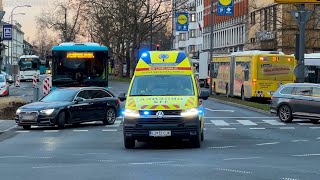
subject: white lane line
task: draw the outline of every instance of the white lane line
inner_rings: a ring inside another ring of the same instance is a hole
[[[266,145],[270,145],[279,144],[281,142],[270,142],[272,143],[267,143],[255,144],[259,146]]]
[[[314,124],[310,123],[296,123],[302,126],[314,126]]]
[[[50,159],[53,157],[39,157],[25,156],[0,156],[0,159],[11,158],[23,158],[38,159]]]
[[[59,132],[59,130],[45,130],[42,132],[48,133]]]
[[[17,131],[15,132],[22,133],[26,133],[31,131]]]
[[[315,139],[320,139],[320,137],[319,137]]]
[[[294,127],[281,127],[279,128],[283,130],[296,129]]]
[[[250,128],[248,129],[255,130],[265,130],[267,128]]]
[[[291,140],[291,142],[306,142],[310,140],[308,140]]]
[[[236,130],[236,128],[219,128],[222,130]]]
[[[271,125],[287,125],[284,123],[280,122],[276,120],[261,120]]]
[[[220,117],[214,116],[216,117],[203,117],[206,119],[280,119],[277,117]]]
[[[149,162],[135,163],[129,163],[127,164],[136,165],[146,165],[161,164],[167,164],[175,162],[176,161],[167,161],[165,162]]]
[[[287,178],[280,178],[283,180],[298,180],[300,179],[294,178],[289,178],[285,177]]]
[[[320,127],[308,127],[311,129],[320,129]]]
[[[223,171],[232,172],[246,174],[250,174],[253,172],[238,170],[232,169],[228,169],[216,168],[216,170]]]
[[[86,165],[82,164],[84,165],[68,165],[54,166],[35,166],[31,168],[34,169],[39,169],[54,168],[61,168],[76,167],[80,167],[93,166],[91,165]]]
[[[291,155],[297,157],[302,157],[315,156],[320,156],[320,154],[303,154],[299,155]]]
[[[18,126],[16,125],[13,126],[4,130],[3,132],[6,132],[11,130],[12,129],[16,128]]]
[[[208,108],[204,108],[207,110],[213,112],[234,112],[234,110],[216,110]]]
[[[89,130],[72,130],[75,132],[87,132]]]
[[[116,129],[105,129],[101,131],[105,132],[116,132],[118,130]]]
[[[223,120],[211,120],[212,123],[217,126],[228,126],[230,125]]]
[[[257,124],[249,120],[236,120],[243,125],[248,126],[252,126],[257,125]]]
[[[246,158],[230,158],[224,159],[225,161],[234,160],[246,160],[255,159],[259,159],[263,157],[248,157]]]
[[[223,149],[237,147],[235,146],[223,146],[219,147],[208,147],[208,149]]]
[[[114,124],[112,125],[107,125],[104,127],[119,127],[122,121],[120,120],[116,120]]]

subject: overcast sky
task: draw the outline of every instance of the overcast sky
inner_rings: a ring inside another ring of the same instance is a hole
[[[60,1],[64,1],[62,0],[1,0],[3,1],[4,11],[6,11],[6,13],[3,19],[3,21],[4,21],[8,22],[9,20],[10,15],[13,8],[20,5],[30,5],[33,7],[25,7],[17,8],[15,9],[13,14],[20,13],[24,13],[27,15],[17,15],[13,16],[13,19],[17,21],[22,25],[22,29],[25,33],[24,37],[25,37],[26,40],[33,41],[35,38],[35,33],[37,32],[36,25],[35,17],[39,15],[40,15],[41,12],[43,8],[49,8],[52,3],[55,2]]]

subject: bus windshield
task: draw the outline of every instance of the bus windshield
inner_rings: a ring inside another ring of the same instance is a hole
[[[34,70],[38,70],[40,67],[40,60],[36,58],[21,58],[19,62],[20,71]]]
[[[52,75],[52,80],[56,87],[57,86],[106,86],[107,84],[106,76],[107,52],[102,51],[92,52],[78,52],[58,51],[53,52]]]

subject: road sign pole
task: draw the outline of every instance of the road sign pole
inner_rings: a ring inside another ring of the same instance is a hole
[[[213,83],[212,81],[214,68],[212,61],[213,55],[213,40],[214,24],[214,0],[211,0],[211,7],[210,24],[210,56],[209,60],[210,64],[210,86],[209,84],[210,95],[214,94],[212,93],[213,91],[212,87]]]
[[[305,51],[305,25],[310,16],[312,12],[310,11],[305,10],[305,4],[301,4],[299,10],[295,11],[291,11],[291,13],[295,19],[298,25],[299,29],[299,35],[300,33],[299,40],[299,49],[298,62],[297,66],[295,70],[295,74],[297,78],[297,83],[303,83],[305,79],[306,74],[305,69],[304,57]]]

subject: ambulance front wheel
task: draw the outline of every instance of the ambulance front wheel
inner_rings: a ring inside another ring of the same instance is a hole
[[[124,144],[126,149],[133,149],[135,146],[135,140],[131,138],[124,137]]]

